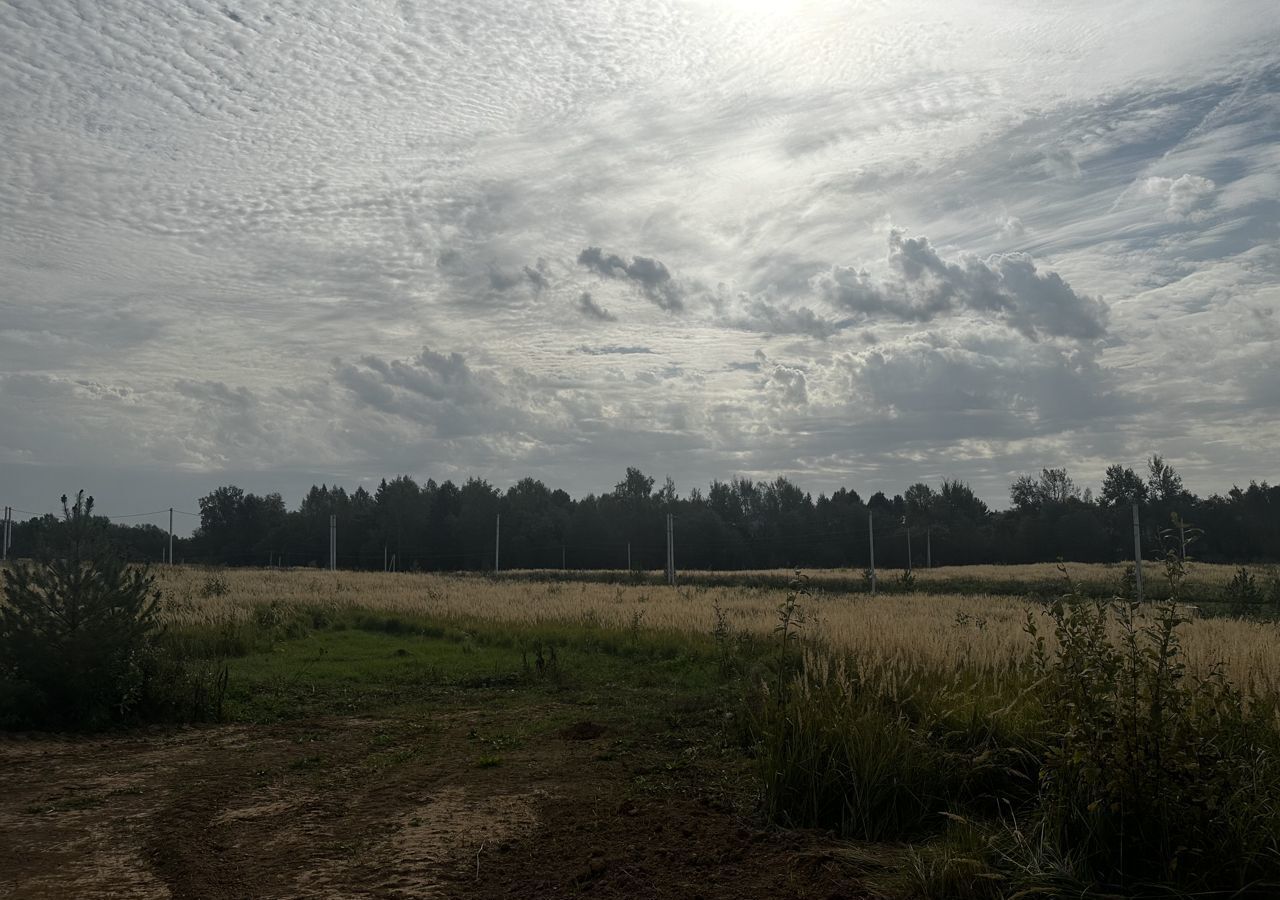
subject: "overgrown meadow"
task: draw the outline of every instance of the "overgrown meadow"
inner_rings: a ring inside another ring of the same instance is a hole
[[[178,631],[221,635],[225,652],[251,642],[264,625],[305,629],[354,615],[367,626],[395,631],[447,626],[458,643],[495,640],[514,648],[537,647],[539,667],[556,646],[618,653],[641,645],[661,656],[709,661],[738,704],[733,736],[758,763],[762,809],[778,824],[828,828],[858,847],[907,846],[905,850],[850,851],[850,865],[866,867],[867,881],[888,895],[954,897],[1053,896],[1169,892],[1271,895],[1280,883],[1280,652],[1266,573],[1259,573],[1243,606],[1238,572],[1222,567],[1186,568],[1170,559],[1167,567],[1148,566],[1148,591],[1167,600],[1143,605],[1127,598],[1123,569],[1103,566],[1025,567],[976,571],[880,572],[880,593],[840,591],[847,574],[752,573],[740,585],[698,583],[674,589],[620,574],[612,583],[506,577],[182,569],[162,572],[167,619]],[[993,584],[1000,593],[936,593],[960,579]],[[1007,590],[1010,582],[1035,588],[1019,598]]]
[[[646,574],[506,573],[501,576],[331,572],[313,570],[164,568],[155,571],[165,656],[184,661],[183,677],[164,708],[171,716],[252,722],[393,708],[429,688],[574,683],[602,692],[640,684],[661,690],[627,695],[632,702],[706,709],[707,725],[754,770],[755,813],[779,826],[825,829],[844,841],[839,858],[876,894],[887,897],[1276,896],[1280,889],[1280,652],[1275,573],[1183,564],[1173,557],[1147,568],[1147,603],[1138,603],[1124,567],[1078,565],[880,572],[875,596],[861,572],[693,574],[675,589]]]

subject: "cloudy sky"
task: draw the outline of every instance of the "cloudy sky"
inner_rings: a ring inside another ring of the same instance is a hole
[[[43,511],[64,491],[86,486],[107,513],[185,506],[219,483],[283,492],[292,505],[311,482],[369,483],[400,472],[440,480],[478,474],[503,487],[527,473],[578,494],[610,488],[628,464],[675,479],[682,493],[714,476],[791,474],[807,489],[899,490],[911,481],[960,477],[1001,507],[1014,474],[1064,464],[1082,484],[1096,484],[1106,464],[1165,454],[1201,494],[1280,474],[1280,22],[1273,0],[1078,2],[600,0],[590,3],[384,0],[0,0],[0,500]]]

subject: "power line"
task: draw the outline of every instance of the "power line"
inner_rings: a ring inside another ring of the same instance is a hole
[[[169,512],[167,508],[165,509],[149,512],[121,515],[111,515],[100,513],[103,517],[114,520],[119,519],[124,519],[139,518],[165,514]]]

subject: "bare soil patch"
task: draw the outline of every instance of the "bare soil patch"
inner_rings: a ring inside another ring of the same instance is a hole
[[[586,720],[504,741],[477,738],[514,732],[531,720],[529,709],[486,705],[473,697],[475,705],[408,717],[319,719],[285,725],[223,726],[151,731],[105,738],[9,737],[0,741],[0,895],[17,898],[111,897],[148,898],[435,898],[508,896],[857,897],[858,888],[822,851],[833,843],[823,835],[765,829],[735,791],[733,774],[694,763],[682,736],[619,734],[619,727]],[[554,706],[537,710],[539,716],[572,718]]]

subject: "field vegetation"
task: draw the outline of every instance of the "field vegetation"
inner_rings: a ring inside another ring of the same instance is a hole
[[[899,572],[895,594],[838,593],[839,575],[795,576],[785,594],[757,575],[756,586],[663,586],[460,576],[179,570],[165,575],[171,621],[177,626],[229,634],[256,627],[265,615],[319,622],[350,616],[390,631],[448,622],[461,642],[496,633],[506,647],[593,647],[612,654],[643,646],[658,659],[714,658],[740,705],[736,739],[757,762],[763,810],[777,823],[827,828],[854,841],[911,842],[906,854],[866,876],[883,891],[908,896],[986,897],[1178,890],[1200,893],[1273,890],[1280,867],[1280,645],[1271,620],[1221,615],[1207,618],[1179,599],[1189,584],[1224,592],[1233,580],[1228,569],[1188,570],[1173,556],[1147,576],[1173,599],[1160,605],[1101,599],[1085,586],[1124,585],[1112,567],[1059,567],[1057,598],[1047,602],[1001,594],[929,593],[929,580],[948,585],[958,577],[1043,584],[1050,571],[923,572],[913,585]]]
[[[1276,896],[1280,880],[1280,629],[1274,621],[1275,573],[1183,563],[1173,555],[1146,570],[1148,591],[1170,602],[1139,604],[1128,597],[1123,566],[1085,565],[882,571],[873,597],[860,572],[749,572],[733,582],[694,572],[676,589],[640,573],[458,575],[171,567],[153,570],[164,648],[194,671],[224,674],[200,708],[257,728],[333,715],[382,716],[393,722],[478,701],[508,717],[505,734],[458,744],[470,772],[507,772],[525,747],[573,725],[585,707],[623,734],[669,735],[680,722],[679,754],[655,765],[652,745],[627,789],[657,790],[652,772],[666,772],[666,789],[682,791],[677,773],[723,787],[720,801],[743,820],[832,833],[845,842],[825,848],[822,879],[886,897]],[[379,749],[375,769],[418,765],[412,738],[404,736]],[[327,764],[303,756],[289,771],[323,777]]]
[[[461,623],[507,623],[518,627],[555,623],[588,633],[638,629],[671,637],[714,634],[718,622],[733,635],[767,638],[777,626],[777,606],[795,573],[751,573],[784,583],[780,589],[769,586],[666,587],[655,584],[608,583],[451,575],[177,567],[157,570],[159,584],[168,600],[161,613],[167,623],[195,631],[251,626],[264,615],[292,616],[314,611],[319,617],[352,610]],[[1024,630],[1028,608],[1043,631],[1050,627],[1050,606],[1006,594],[929,592],[930,573],[918,571],[916,591],[876,595],[824,592],[823,583],[844,575],[821,573],[806,577],[805,645],[856,658],[863,664],[908,674],[915,670],[982,672],[992,676],[1019,672],[1028,662],[1033,647]],[[1216,616],[1189,621],[1182,629],[1183,652],[1192,671],[1206,673],[1219,662],[1230,679],[1255,697],[1280,693],[1280,649],[1276,625],[1260,618]],[[1055,570],[1059,595],[1069,587],[1061,573],[1048,566],[987,567],[972,576],[979,584],[988,571],[996,578],[1044,583]],[[1103,565],[1072,565],[1066,571],[1073,584],[1116,584],[1117,568]],[[1230,567],[1194,566],[1195,583],[1222,588],[1230,577]],[[882,584],[901,583],[902,572],[882,571]],[[944,580],[957,570],[931,570]],[[1047,649],[1056,649],[1054,634],[1047,633]]]
[[[905,569],[877,568],[875,592],[889,594],[929,593],[933,594],[1002,595],[1017,598],[1051,599],[1061,594],[1064,578],[1057,562],[1000,565],[982,564]],[[1280,610],[1280,567],[1272,565],[1250,567],[1199,563],[1189,567],[1179,589],[1179,601],[1204,605],[1201,614],[1244,613],[1265,616]],[[568,582],[645,585],[665,583],[663,571],[525,569],[488,573],[487,578],[521,581]],[[762,588],[786,591],[794,575],[794,569],[697,570],[681,569],[678,582],[686,587]],[[1135,572],[1132,563],[1074,563],[1068,568],[1076,589],[1088,596],[1102,598],[1136,595]],[[805,569],[811,592],[850,594],[871,592],[871,569]],[[1169,599],[1170,587],[1159,564],[1148,562],[1144,567],[1143,599],[1155,601]]]

